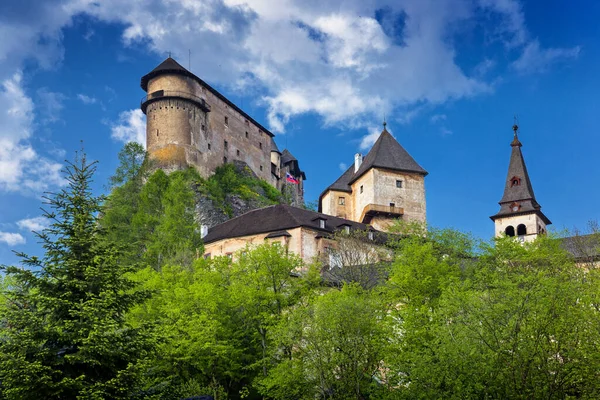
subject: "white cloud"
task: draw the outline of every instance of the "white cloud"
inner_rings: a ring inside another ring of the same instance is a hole
[[[39,232],[48,227],[49,225],[49,220],[43,216],[33,218],[23,219],[17,222],[17,225],[20,229],[28,231],[34,231]]]
[[[447,118],[448,117],[444,114],[434,114],[430,119],[430,120],[432,123],[436,123],[440,121],[445,121]]]
[[[18,233],[4,232],[0,231],[0,243],[2,242],[10,246],[20,245],[21,244],[25,244],[26,242],[25,238],[20,234]]]
[[[145,146],[146,127],[145,120],[145,116],[139,108],[127,111],[121,112],[119,116],[119,122],[111,127],[111,137],[116,140],[121,141],[125,143],[130,142],[137,142]]]
[[[370,150],[370,149],[377,140],[382,132],[382,128],[375,126],[370,126],[369,133],[362,137],[359,146],[360,149],[364,151]],[[387,128],[388,132],[392,133],[391,129]]]
[[[20,72],[16,74],[0,83],[0,129],[0,190],[11,192],[19,192],[29,194],[39,194],[51,187],[63,184],[64,182],[60,174],[61,165],[38,154],[28,140],[32,134],[32,130],[34,115],[34,106],[32,100],[26,95],[22,86],[22,76]]]
[[[525,47],[521,56],[512,63],[512,67],[520,73],[543,72],[552,64],[577,58],[580,52],[580,47],[578,46],[571,48],[554,48],[542,49],[539,44],[538,40],[534,40]]]
[[[346,171],[348,169],[348,165],[345,163],[341,162],[340,164],[339,162],[339,169],[342,171]]]
[[[442,136],[448,136],[453,134],[453,131],[445,127],[441,127],[440,130]]]
[[[37,90],[37,96],[39,100],[37,108],[41,117],[42,122],[47,123],[53,123],[61,120],[60,114],[64,107],[63,101],[67,98],[63,93],[49,91],[48,88],[43,87]]]
[[[97,101],[97,99],[93,97],[85,95],[86,94],[78,94],[77,97],[81,102],[88,105],[91,104],[95,104]]]

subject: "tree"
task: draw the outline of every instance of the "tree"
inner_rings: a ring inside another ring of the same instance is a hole
[[[268,377],[261,382],[263,393],[277,399],[362,399],[374,397],[377,392],[385,391],[383,361],[387,351],[388,338],[392,335],[388,325],[385,309],[373,292],[365,291],[355,284],[344,285],[341,290],[332,290],[321,296],[316,296],[305,306],[296,308],[278,327],[273,333],[277,341],[285,343],[292,349],[289,357],[282,358],[278,365],[270,371]]]
[[[137,181],[141,180],[143,172],[145,172],[148,168],[144,168],[144,164],[149,162],[147,155],[147,153],[142,145],[136,142],[127,142],[118,154],[119,164],[114,174],[110,179],[111,187],[121,186],[129,182]]]
[[[19,253],[25,268],[9,267],[2,268],[15,284],[5,292],[7,304],[1,311],[6,324],[0,343],[0,380],[3,395],[8,399],[127,398],[132,395],[138,378],[138,362],[152,350],[152,342],[143,326],[134,328],[124,320],[126,313],[146,297],[146,292],[138,291],[128,275],[134,266],[119,264],[119,248],[105,239],[105,233],[98,223],[102,199],[93,195],[90,186],[96,168],[95,163],[88,163],[84,153],[66,167],[67,188],[46,198],[50,210],[44,213],[53,223],[38,235],[45,252],[41,258]]]
[[[407,307],[402,314],[403,342],[396,370],[407,398],[496,398],[519,399],[539,398],[560,399],[569,397],[586,398],[597,398],[600,390],[598,371],[600,367],[599,340],[600,314],[598,310],[598,276],[575,266],[571,257],[559,247],[559,242],[551,238],[540,237],[534,243],[522,245],[510,237],[497,240],[494,246],[485,246],[469,275],[445,287],[437,298],[435,307],[427,307],[426,318],[420,318],[421,327],[407,323],[414,314],[423,315],[424,311]],[[431,304],[430,299],[425,299],[425,305]],[[425,328],[430,334],[423,335]]]

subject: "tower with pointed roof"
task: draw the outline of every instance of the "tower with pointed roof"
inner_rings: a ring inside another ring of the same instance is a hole
[[[290,189],[297,204],[302,205],[302,182],[306,179],[295,158],[294,168],[287,168],[283,160],[285,153],[280,153],[273,139],[274,135],[267,129],[220,93],[169,56],[153,70],[141,78],[141,88],[148,93],[142,100],[141,109],[146,115],[146,137],[147,151],[157,167],[169,171],[193,167],[205,178],[211,176],[218,167],[226,163],[241,163],[247,166],[258,176],[280,189],[286,186],[285,172],[293,174],[294,182]]]
[[[499,202],[500,208],[499,212],[490,217],[495,223],[495,235],[499,237],[505,235],[518,238],[523,241],[533,241],[538,235],[546,233],[546,227],[552,223],[541,210],[541,206],[536,200],[531,182],[525,163],[521,149],[522,145],[518,137],[518,127],[515,123],[513,127],[514,136],[511,145],[512,149],[503,196]]]
[[[361,154],[356,154],[354,164],[320,195],[319,202],[319,211],[331,215],[370,225],[379,230],[387,230],[396,218],[426,223],[426,208],[424,178],[428,174],[410,155],[388,131],[385,122],[383,130],[371,149],[364,158]]]

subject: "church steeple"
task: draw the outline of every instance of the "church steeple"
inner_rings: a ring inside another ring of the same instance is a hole
[[[537,235],[546,233],[546,226],[552,223],[542,212],[541,207],[535,197],[531,182],[521,150],[522,144],[518,137],[518,127],[515,123],[513,127],[514,136],[511,143],[512,151],[503,195],[499,203],[501,210],[490,218],[495,222],[496,230],[496,236],[501,236],[505,234],[509,236],[517,236],[528,241],[533,240]]]

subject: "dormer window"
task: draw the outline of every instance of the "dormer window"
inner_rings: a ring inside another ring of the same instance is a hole
[[[521,182],[521,179],[515,176],[511,178],[510,182],[510,187],[519,186],[520,186]]]
[[[374,233],[371,231],[369,231],[368,234],[368,238],[369,240],[373,240],[374,238]]]
[[[324,229],[326,228],[326,219],[324,218],[319,217],[315,219],[318,222],[319,228]]]
[[[344,229],[347,234],[351,233],[350,232],[350,226],[346,225],[345,227],[344,225]]]

